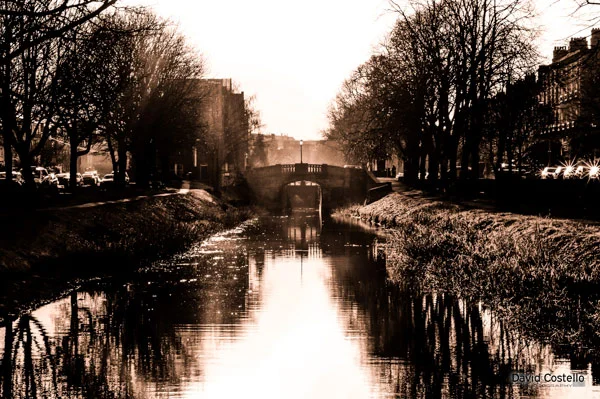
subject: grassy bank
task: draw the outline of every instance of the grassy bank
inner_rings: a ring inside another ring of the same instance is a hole
[[[79,280],[108,275],[125,274],[134,270],[143,263],[184,250],[191,243],[201,240],[218,231],[235,225],[251,216],[251,212],[234,208],[219,201],[203,190],[193,190],[188,194],[144,198],[129,202],[107,204],[88,208],[75,208],[15,213],[3,217],[2,223],[6,228],[0,234],[0,316],[41,298],[70,287]]]
[[[426,292],[447,292],[460,297],[483,301],[501,312],[510,313],[512,320],[528,324],[528,332],[546,337],[560,330],[561,342],[578,340],[585,329],[591,328],[600,318],[599,296],[600,290],[600,227],[579,222],[466,209],[449,203],[411,198],[395,193],[367,206],[355,206],[340,210],[342,214],[351,215],[390,228],[387,253],[389,277],[393,282]],[[595,328],[590,334],[598,335]]]

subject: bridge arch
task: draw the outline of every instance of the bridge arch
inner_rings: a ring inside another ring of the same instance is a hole
[[[281,204],[283,209],[287,211],[299,210],[311,210],[321,212],[322,206],[322,185],[312,181],[300,180],[302,181],[293,181],[283,186],[281,198],[282,202]]]

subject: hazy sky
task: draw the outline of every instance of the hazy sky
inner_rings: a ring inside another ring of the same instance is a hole
[[[326,110],[342,82],[359,64],[367,60],[373,49],[390,29],[395,19],[387,0],[306,0],[299,2],[280,0],[199,0],[127,0],[127,3],[151,5],[159,15],[171,18],[205,58],[209,67],[208,78],[232,78],[248,96],[256,95],[255,104],[261,114],[265,133],[286,134],[297,138],[312,139],[319,137],[319,132],[327,127]],[[588,20],[590,15],[600,13],[600,5],[587,5],[574,16],[569,16],[583,0],[536,0],[540,21],[545,29],[540,44],[544,55],[551,57],[553,46],[566,44],[569,36],[589,36]]]

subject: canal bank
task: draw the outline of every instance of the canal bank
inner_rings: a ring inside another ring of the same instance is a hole
[[[561,220],[468,208],[440,201],[405,196],[400,193],[394,193],[369,205],[344,208],[338,213],[359,218],[388,228],[387,268],[388,278],[394,283],[428,293],[442,292],[477,302],[482,301],[503,312],[511,319],[522,318],[530,327],[527,333],[543,330],[551,331],[556,326],[553,337],[560,344],[587,341],[583,334],[598,337],[598,328],[594,326],[600,315],[598,296],[600,289],[600,225],[570,220]]]
[[[205,238],[221,230],[232,227],[251,216],[251,211],[233,207],[202,190],[189,190],[179,194],[150,196],[122,202],[109,202],[92,206],[68,207],[41,211],[17,212],[3,216],[2,224],[6,227],[0,236],[0,317],[72,287],[79,281],[100,276],[125,274],[137,268],[142,262],[161,258],[184,250],[192,243]]]

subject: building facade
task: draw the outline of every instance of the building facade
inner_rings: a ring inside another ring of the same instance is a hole
[[[196,84],[201,100],[199,104],[200,110],[199,114],[200,120],[195,144],[190,148],[183,148],[172,156],[172,173],[180,177],[196,179],[207,183],[218,189],[234,183],[239,175],[244,172],[247,165],[249,138],[249,129],[246,111],[244,93],[235,91],[231,79],[197,79]]]
[[[539,96],[540,104],[547,106],[551,113],[550,122],[543,130],[542,139],[548,141],[548,152],[553,154],[549,157],[554,161],[595,156],[598,151],[597,143],[598,131],[594,108],[600,108],[600,98],[598,98],[596,77],[600,71],[600,28],[591,30],[591,38],[590,42],[584,37],[571,39],[568,46],[555,47],[551,64],[539,66],[538,77],[541,87],[541,92]]]

